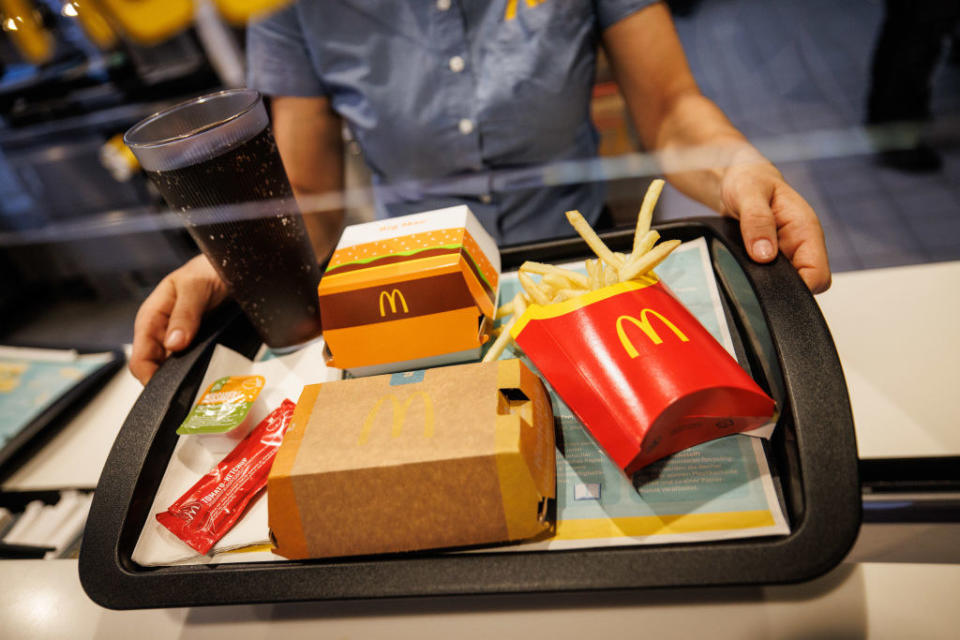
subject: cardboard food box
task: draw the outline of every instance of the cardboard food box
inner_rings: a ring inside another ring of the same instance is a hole
[[[431,367],[478,358],[495,311],[501,262],[496,244],[465,205],[357,225],[345,228],[318,288],[324,335],[330,354],[330,366],[345,369],[358,376]]]
[[[561,303],[545,306],[531,305],[511,329],[513,338],[613,461],[628,475],[662,457],[716,438],[761,427],[771,421],[776,404],[685,307],[656,279],[649,278],[642,282],[630,281],[606,287]]]
[[[552,525],[546,515],[548,502],[555,497],[554,422],[549,397],[540,379],[519,360],[502,360],[310,385],[305,387],[268,479],[268,518],[276,553],[293,559],[375,554],[482,544],[530,538],[551,530]]]

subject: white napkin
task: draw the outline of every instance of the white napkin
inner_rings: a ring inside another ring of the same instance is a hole
[[[268,543],[267,502],[264,494],[251,503],[244,515],[207,555],[200,555],[156,521],[155,515],[165,510],[226,455],[222,442],[194,435],[181,436],[171,457],[132,557],[139,565],[150,566],[181,564],[200,564],[210,562],[212,554],[248,546]],[[250,419],[245,423],[251,430],[286,398],[297,402],[304,385],[341,379],[341,371],[326,366],[323,356],[324,341],[320,340],[294,353],[264,361],[254,362],[222,345],[216,346],[197,395],[196,401],[212,382],[224,376],[263,375],[266,384],[250,410]]]

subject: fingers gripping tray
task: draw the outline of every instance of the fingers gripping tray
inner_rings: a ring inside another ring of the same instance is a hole
[[[250,357],[259,346],[254,331],[234,308],[209,318],[191,349],[165,363],[140,397],[120,431],[98,485],[83,540],[79,564],[81,583],[90,597],[103,606],[116,609],[363,598],[787,583],[808,580],[828,571],[843,559],[858,533],[861,509],[856,447],[848,396],[838,356],[819,308],[788,261],[782,255],[766,266],[752,263],[744,251],[735,222],[708,217],[657,227],[663,238],[689,240],[705,236],[735,342],[739,342],[755,379],[777,402],[780,417],[766,453],[780,485],[789,534],[679,545],[605,547],[560,551],[487,549],[482,553],[431,551],[209,566],[142,567],[131,560],[134,548],[177,440],[175,430],[189,412],[215,343],[223,344]],[[579,238],[504,248],[501,253],[504,272],[517,268],[523,261],[560,262],[589,258],[589,250]],[[633,230],[604,236],[614,251],[628,249]]]

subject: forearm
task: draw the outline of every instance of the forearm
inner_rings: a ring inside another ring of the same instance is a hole
[[[343,221],[343,204],[342,199],[344,183],[343,145],[340,117],[336,116],[325,98],[308,98],[278,97],[273,99],[273,116],[276,141],[290,182],[304,216],[304,220],[319,260],[325,259],[332,251],[342,229]]]
[[[650,132],[648,146],[659,154],[663,171],[672,184],[685,194],[721,213],[731,214],[722,193],[725,174],[733,168],[747,164],[762,166],[763,170],[779,174],[773,165],[760,154],[734,126],[714,103],[694,89],[685,91],[671,100],[657,127]]]
[[[720,212],[738,219],[744,244],[752,258],[759,262],[770,262],[781,250],[790,259],[812,292],[824,291],[830,284],[830,273],[823,233],[815,212],[803,198],[784,181],[779,171],[754,148],[713,103],[701,94],[691,73],[668,11],[663,4],[657,3],[624,18],[603,31],[603,44],[635,125],[646,147],[660,154],[663,170],[673,184],[686,194]]]
[[[720,212],[728,212],[723,203],[721,186],[726,170],[735,164],[747,162],[763,162],[775,171],[747,141],[714,103],[701,94],[691,73],[668,11],[662,4],[656,4],[623,19],[606,30],[603,35],[603,45],[635,126],[646,149],[660,154],[663,170],[672,184],[689,196]]]

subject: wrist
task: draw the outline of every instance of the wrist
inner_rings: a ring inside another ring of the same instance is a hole
[[[735,217],[739,217],[739,208],[736,204],[744,193],[760,191],[770,194],[775,183],[784,181],[782,175],[776,167],[757,150],[749,144],[742,146],[730,155],[728,162],[722,169],[721,176],[719,180],[719,191],[721,203],[720,212],[724,215]]]

